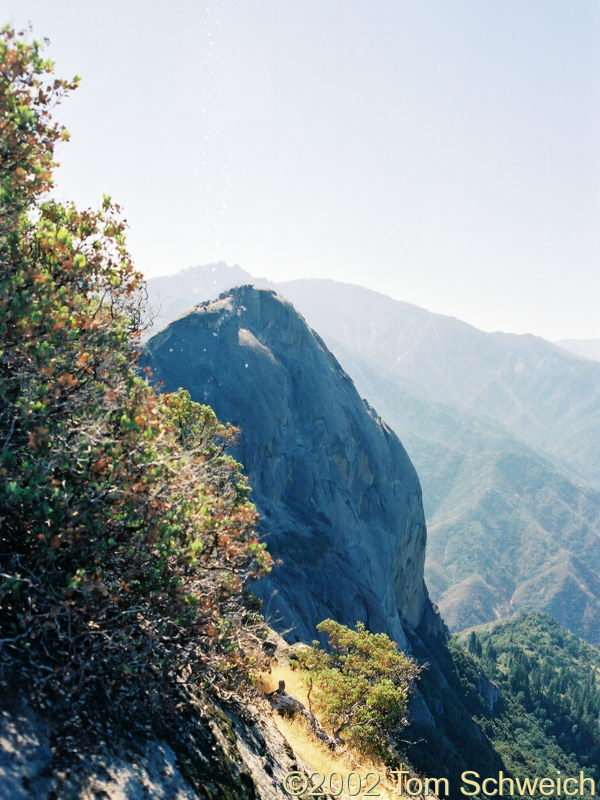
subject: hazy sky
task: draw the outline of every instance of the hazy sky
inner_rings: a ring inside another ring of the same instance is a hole
[[[105,191],[122,204],[130,225],[129,242],[138,267],[150,277],[221,259],[275,280],[303,277],[327,277],[361,284],[440,313],[452,314],[486,330],[529,331],[551,339],[600,337],[600,9],[598,0],[177,0],[170,1],[0,0],[0,18],[19,27],[31,22],[35,36],[52,40],[48,50],[61,76],[82,75],[82,86],[58,112],[73,136],[60,150],[60,196],[95,206]]]

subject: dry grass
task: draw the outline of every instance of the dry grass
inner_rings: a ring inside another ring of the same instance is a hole
[[[350,752],[340,754],[331,752],[315,735],[307,721],[301,717],[289,718],[274,714],[273,718],[278,728],[299,758],[305,762],[314,772],[325,777],[325,781],[321,786],[321,791],[325,793],[333,790],[331,795],[347,800],[357,797],[358,780],[357,774],[361,777],[362,789],[358,794],[359,797],[377,797],[381,800],[397,800],[402,796],[398,791],[396,780],[393,776],[386,775],[385,765],[380,762],[375,762]],[[278,688],[279,681],[284,679],[286,692],[308,707],[307,693],[298,671],[293,670],[287,665],[273,665],[271,673],[262,673],[257,677],[256,684],[261,691],[270,692]],[[336,794],[341,781],[345,790],[348,786],[348,775],[355,773],[351,780],[351,795],[346,791]],[[333,774],[331,790],[328,781]],[[314,785],[318,783],[320,777],[314,779]]]
[[[261,691],[267,692],[271,692],[278,688],[278,684],[280,680],[285,681],[286,692],[290,695],[298,700],[308,708],[307,690],[302,680],[300,671],[291,669],[288,665],[273,665],[270,673],[259,673],[256,684]]]

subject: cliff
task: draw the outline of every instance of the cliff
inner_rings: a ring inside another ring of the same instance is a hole
[[[411,726],[406,732],[406,759],[424,774],[447,775],[456,786],[461,771],[477,764],[482,773],[491,774],[503,764],[480,729],[473,723],[439,617],[432,609],[423,578],[426,533],[419,480],[408,456],[395,434],[357,393],[353,383],[319,337],[289,303],[274,292],[243,286],[221,295],[217,300],[200,304],[176,320],[150,340],[140,363],[150,366],[165,392],[185,387],[196,401],[209,403],[222,421],[230,421],[242,428],[236,453],[253,487],[252,498],[262,514],[262,535],[277,562],[270,576],[253,587],[263,599],[266,620],[290,641],[314,639],[316,623],[328,616],[352,627],[360,619],[372,630],[385,632],[426,665],[410,707]]]
[[[266,619],[290,640],[311,640],[318,622],[328,616],[351,626],[360,619],[372,630],[385,632],[405,647],[406,632],[433,617],[423,579],[426,533],[418,477],[400,441],[369,405],[359,397],[352,382],[318,336],[288,302],[274,292],[243,286],[222,295],[217,301],[200,304],[151,339],[142,359],[168,392],[184,386],[195,400],[212,405],[220,419],[239,425],[242,431],[235,456],[243,463],[253,489],[252,497],[262,515],[263,536],[277,563],[270,576],[254,587],[263,600]]]

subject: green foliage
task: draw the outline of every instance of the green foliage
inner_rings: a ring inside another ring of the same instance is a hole
[[[496,684],[502,695],[502,701],[493,712],[482,706],[476,713],[476,719],[502,756],[508,769],[515,775],[553,775],[555,770],[561,770],[563,774],[576,775],[581,768],[598,781],[600,766],[600,653],[593,647],[564,629],[549,616],[531,612],[470,633],[466,640],[470,658],[456,639],[452,639],[451,646],[465,691],[472,694],[476,692],[477,676],[484,674]]]
[[[0,185],[0,206],[2,213],[0,220],[0,233],[3,237],[14,231],[15,220],[52,185],[53,149],[56,141],[69,138],[67,132],[59,125],[53,122],[45,112],[78,85],[78,77],[70,81],[50,79],[53,63],[42,58],[39,42],[25,43],[22,32],[18,35],[8,26],[4,26],[0,38],[0,116],[2,123],[0,142],[0,160],[3,178]]]
[[[226,448],[234,444],[240,430],[229,423],[225,424],[220,423],[211,407],[192,401],[189,391],[180,388],[177,392],[162,395],[160,399],[160,408],[165,418],[174,428],[178,441],[183,448],[201,457],[210,469],[213,480],[220,492],[229,494],[236,503],[240,503],[248,498],[251,490],[248,485],[247,478],[242,472],[242,466],[226,453]]]
[[[105,196],[101,209],[84,211],[43,198],[52,183],[54,144],[68,136],[51,118],[50,109],[78,83],[53,79],[51,63],[42,59],[40,46],[5,28],[0,36],[0,420],[0,660],[18,666],[38,702],[69,696],[69,713],[80,721],[98,705],[128,718],[128,708],[139,699],[161,713],[185,691],[201,685],[233,688],[245,671],[244,621],[257,619],[242,606],[241,590],[246,578],[264,573],[270,561],[254,532],[256,517],[239,465],[223,452],[236,431],[219,423],[211,409],[193,403],[184,391],[160,398],[137,374],[136,366],[143,315],[144,285],[129,256],[119,207]]]
[[[472,631],[467,641],[467,647],[470,653],[478,657],[482,657],[482,648],[481,643],[479,639],[474,631]]]
[[[244,536],[240,537],[240,525],[246,531],[247,521],[253,525],[256,520],[256,510],[248,500],[250,489],[246,477],[242,472],[242,465],[226,453],[226,448],[234,443],[239,430],[230,424],[221,424],[210,406],[200,404],[192,400],[188,391],[181,388],[176,392],[159,396],[159,409],[162,416],[171,427],[179,445],[185,452],[189,461],[194,459],[201,465],[199,479],[209,482],[215,508],[213,516],[206,514],[208,500],[204,499],[201,528],[216,535],[216,539],[208,543],[205,537],[194,541],[191,553],[198,549],[202,554],[204,568],[210,555],[216,554],[222,567],[231,560],[235,563],[250,556],[247,566],[251,577],[267,574],[271,566],[271,561],[265,546],[252,535],[250,539]],[[197,558],[193,557],[193,564],[198,564]]]
[[[313,647],[299,652],[298,661],[316,708],[324,722],[331,727],[334,737],[342,737],[358,750],[391,759],[391,736],[409,722],[406,718],[408,696],[419,671],[417,664],[398,650],[396,645],[387,635],[370,633],[360,621],[353,630],[328,618],[316,627],[319,632],[327,634],[330,651],[324,651],[315,640]]]

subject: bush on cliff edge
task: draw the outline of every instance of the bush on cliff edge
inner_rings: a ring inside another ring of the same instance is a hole
[[[244,581],[269,569],[269,558],[253,531],[256,518],[239,465],[222,452],[236,432],[182,392],[161,398],[135,373],[144,310],[144,285],[128,254],[120,209],[106,196],[100,210],[80,209],[51,199],[55,144],[69,137],[50,112],[78,83],[54,78],[52,63],[44,59],[39,44],[5,26],[0,36],[0,554],[0,678],[5,681],[15,665],[37,708],[50,707],[61,730],[105,724],[107,715],[128,727],[141,720],[142,707],[163,716],[198,686],[229,691],[236,687],[247,669],[244,624],[253,614],[243,606],[241,590]]]

